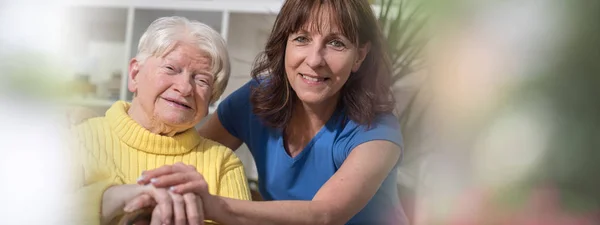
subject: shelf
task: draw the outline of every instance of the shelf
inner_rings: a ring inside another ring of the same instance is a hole
[[[128,1],[114,0],[107,0],[103,1],[93,0],[68,0],[62,3],[64,4],[78,6],[106,7],[115,8],[127,8],[132,7],[138,9],[160,9],[206,11],[225,11],[234,12],[257,13],[277,14],[283,3],[283,1],[273,0],[251,1],[245,0],[132,0]]]
[[[66,9],[65,16],[66,20],[65,28],[61,34],[63,43],[61,48],[71,69],[65,72],[66,76],[74,81],[76,80],[83,85],[93,89],[94,95],[97,95],[96,99],[109,99],[119,95],[120,83],[120,77],[126,69],[126,24],[128,12],[126,9],[118,9],[103,7],[94,7],[72,6]],[[98,101],[93,100],[94,104],[99,104]]]

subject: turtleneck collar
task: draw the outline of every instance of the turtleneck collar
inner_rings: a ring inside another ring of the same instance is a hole
[[[108,121],[112,130],[116,133],[120,140],[129,146],[138,150],[153,154],[170,155],[177,155],[187,153],[196,147],[200,142],[202,138],[193,127],[185,131],[170,137],[152,133],[133,120],[127,113],[130,106],[129,103],[122,101],[116,101],[106,113],[106,118]]]

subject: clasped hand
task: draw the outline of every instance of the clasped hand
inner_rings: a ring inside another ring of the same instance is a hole
[[[168,165],[149,171],[145,171],[138,180],[138,184],[144,185],[143,191],[138,195],[126,203],[123,210],[128,213],[147,207],[155,207],[152,211],[151,225],[158,224],[173,224],[177,225],[190,224],[203,224],[206,217],[204,206],[210,200],[211,196],[208,191],[208,186],[202,175],[192,166],[186,165],[182,163],[177,163],[173,165]]]

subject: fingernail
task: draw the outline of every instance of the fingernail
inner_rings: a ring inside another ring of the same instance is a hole
[[[154,178],[150,179],[150,182],[153,183],[157,182],[157,178]]]
[[[173,186],[172,185],[169,189],[169,191],[174,192],[175,191],[175,187]]]
[[[144,180],[144,176],[142,174],[137,180],[137,182],[139,182],[143,180]]]
[[[124,207],[124,211],[127,212],[131,212],[133,207],[134,206],[128,205]]]

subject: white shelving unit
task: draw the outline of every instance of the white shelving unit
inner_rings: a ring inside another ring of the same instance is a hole
[[[159,17],[168,16],[181,16],[205,23],[221,33],[224,38],[228,43],[232,66],[232,74],[226,92],[221,98],[225,97],[250,79],[251,64],[264,45],[283,0],[150,0],[128,1],[110,0],[106,1],[90,0],[74,0],[60,3],[66,8],[66,28],[64,34],[64,47],[65,53],[71,60],[74,70],[72,77],[87,82],[91,85],[90,92],[87,96],[77,96],[67,102],[71,104],[101,108],[107,108],[118,100],[130,101],[133,95],[127,89],[127,73],[129,60],[135,55],[139,39],[150,23]],[[215,109],[216,105],[210,108]]]

